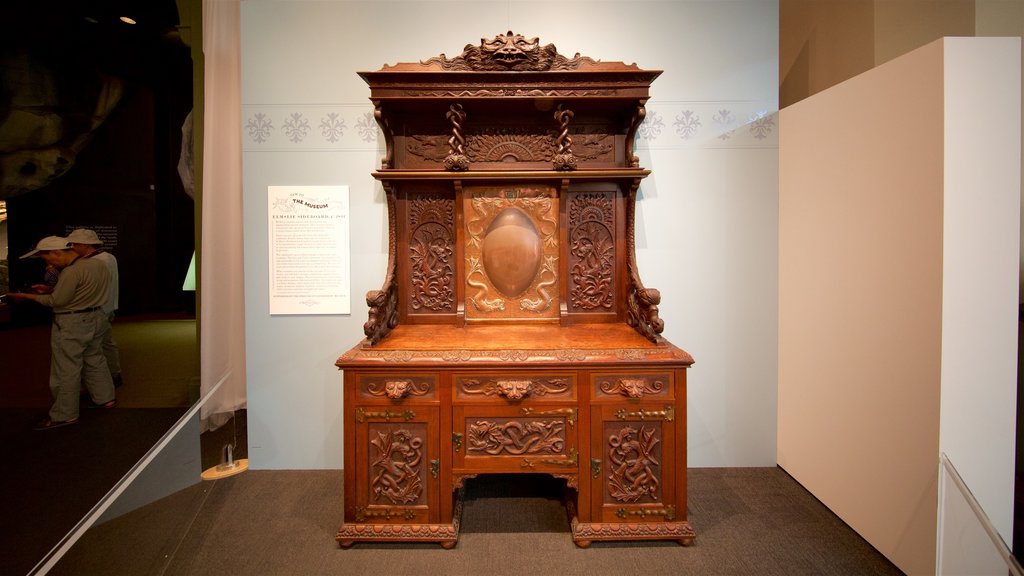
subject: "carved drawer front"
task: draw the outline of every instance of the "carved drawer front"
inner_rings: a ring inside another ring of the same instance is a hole
[[[576,399],[576,372],[542,373],[514,373],[459,374],[454,377],[454,396],[456,401],[497,403],[505,405],[523,402],[571,401]]]
[[[438,432],[439,426],[439,408],[419,406],[408,408],[366,406],[355,409],[356,493],[355,508],[345,512],[347,522],[372,524],[391,523],[425,523],[438,521],[440,460]]]
[[[543,405],[514,407],[460,406],[453,407],[453,467],[459,469],[486,472],[528,472],[575,473],[578,467],[577,430],[578,409],[574,406]]]
[[[391,374],[357,374],[359,400],[402,401],[435,401],[438,397],[437,387],[438,375],[431,373],[422,374],[408,373],[395,373]]]
[[[645,403],[595,406],[591,416],[591,459],[588,470],[592,484],[593,516],[603,522],[673,521],[686,519],[686,510],[676,510],[675,491],[675,445],[676,427],[675,414],[671,404]]]
[[[592,374],[593,390],[593,398],[598,401],[647,400],[670,400],[674,398],[673,372],[667,371],[645,371],[596,373]]]

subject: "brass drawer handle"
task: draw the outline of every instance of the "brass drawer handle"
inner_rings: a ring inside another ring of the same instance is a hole
[[[546,410],[537,410],[532,407],[524,407],[520,409],[523,416],[540,415],[546,416],[555,415],[567,415],[566,421],[570,426],[574,426],[577,418],[577,408],[565,408]]]
[[[631,411],[624,409],[620,409],[614,413],[619,420],[632,419],[647,420],[658,419],[670,422],[674,420],[674,408],[670,405],[666,405],[665,409],[660,411],[643,410]]]
[[[416,413],[412,410],[398,411],[393,412],[388,410],[380,411],[368,411],[361,407],[356,409],[356,422],[362,423],[369,419],[389,421],[393,419],[403,419],[407,421],[411,421],[416,417]]]

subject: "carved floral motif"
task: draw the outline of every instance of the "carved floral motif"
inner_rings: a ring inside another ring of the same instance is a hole
[[[569,274],[571,283],[570,301],[573,308],[587,311],[612,309],[614,301],[614,264],[615,252],[613,200],[610,194],[578,194],[570,201],[570,263]]]
[[[493,455],[562,454],[565,444],[565,424],[560,418],[551,420],[538,420],[525,422],[516,420],[501,423],[484,420],[480,420],[467,427],[467,454],[475,452]]]
[[[437,312],[452,310],[454,303],[454,267],[451,259],[454,252],[453,225],[454,203],[452,199],[440,197],[417,197],[411,201],[409,218],[412,229],[409,248],[412,290],[410,305],[415,310],[425,309]]]
[[[607,486],[610,497],[622,502],[635,502],[646,496],[654,500],[658,499],[660,480],[660,463],[656,457],[655,448],[660,442],[656,435],[658,429],[654,427],[642,427],[638,430],[631,426],[625,426],[616,434],[610,435],[608,439],[609,449],[609,467]]]
[[[406,504],[418,501],[423,491],[420,475],[420,465],[422,461],[422,438],[416,437],[407,429],[390,429],[383,432],[377,431],[377,436],[370,443],[377,451],[371,463],[371,470],[374,474],[370,484],[371,490],[375,500],[385,498],[394,504]]]

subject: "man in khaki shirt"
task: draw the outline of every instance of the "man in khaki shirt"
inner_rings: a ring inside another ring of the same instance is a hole
[[[115,406],[114,388],[109,369],[102,351],[102,343],[111,327],[103,308],[108,298],[111,282],[110,272],[100,260],[83,258],[74,252],[66,238],[51,236],[39,241],[35,249],[20,258],[40,257],[48,264],[61,270],[58,281],[50,294],[10,293],[9,298],[32,300],[53,309],[54,317],[51,333],[51,354],[50,387],[55,402],[47,415],[33,429],[46,430],[77,423],[79,414],[79,389],[83,383],[98,407],[111,408]]]

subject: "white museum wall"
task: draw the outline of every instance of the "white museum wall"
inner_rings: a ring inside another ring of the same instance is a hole
[[[779,358],[778,463],[907,574],[936,572],[939,456],[945,449],[976,452],[962,461],[976,480],[969,488],[1006,523],[999,528],[1009,542],[1013,466],[1019,183],[1019,138],[1019,89],[998,75],[1019,80],[1019,41],[1016,59],[1008,63],[1005,39],[949,39],[932,43],[789,107],[780,113]],[[986,55],[993,71],[966,55],[967,45]]]
[[[439,55],[457,56],[464,46],[509,30],[555,44],[560,51],[666,71],[654,84],[637,147],[641,165],[654,171],[640,189],[637,217],[637,255],[644,284],[661,290],[665,336],[694,355],[696,362],[689,375],[690,466],[771,466],[775,464],[777,321],[777,87],[778,5],[774,0],[700,1],[395,2],[248,0],[242,3],[242,67],[247,376],[250,467],[261,469],[342,467],[342,379],[332,362],[361,338],[366,315],[365,292],[380,287],[386,262],[387,231],[382,189],[369,173],[378,168],[382,153],[366,85],[354,72]],[[351,187],[352,315],[318,316],[269,316],[265,187],[272,185],[331,185]],[[333,134],[323,128],[343,122],[343,129]]]
[[[1021,47],[1020,38],[946,38],[944,63],[945,135],[942,352],[940,449],[955,467],[1007,544],[1012,543],[1014,468],[1015,458],[1018,331],[1018,273],[1020,230],[1021,98]]]

